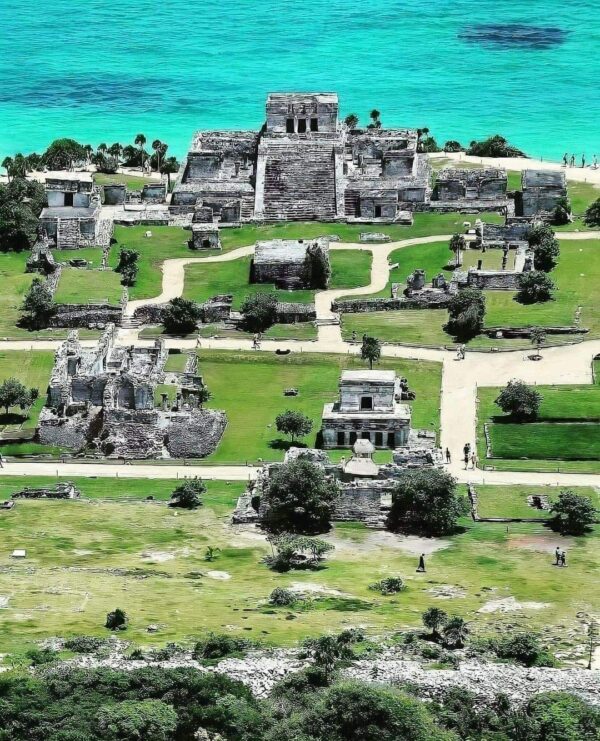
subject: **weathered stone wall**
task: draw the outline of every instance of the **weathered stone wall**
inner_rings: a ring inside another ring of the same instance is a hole
[[[339,313],[360,313],[380,311],[390,311],[410,309],[435,309],[446,308],[452,295],[442,292],[426,291],[421,294],[415,294],[410,297],[388,298],[365,298],[343,299],[337,300],[332,303],[332,311]]]
[[[307,304],[280,302],[276,308],[276,323],[295,323],[308,322],[316,320],[316,310],[314,304]]]
[[[468,274],[468,284],[482,289],[493,290],[508,290],[513,291],[518,289],[518,278],[521,273],[510,271],[484,271],[470,270]]]
[[[63,448],[76,452],[84,448],[89,440],[94,436],[94,431],[101,421],[101,410],[93,407],[85,417],[78,415],[74,417],[61,417],[45,406],[40,413],[37,437],[41,444]]]
[[[56,313],[49,320],[49,327],[56,327],[79,328],[96,327],[101,328],[111,323],[119,325],[121,324],[123,312],[123,307],[119,305],[105,304],[56,304]]]
[[[175,458],[202,458],[213,452],[217,447],[225,430],[227,423],[227,418],[224,412],[211,409],[204,409],[181,413],[172,413],[166,431],[166,446],[170,455]]]
[[[336,502],[332,520],[337,521],[349,521],[368,522],[375,524],[384,518],[382,510],[381,498],[383,494],[391,491],[393,483],[383,487],[379,484],[374,482],[369,484],[342,484],[340,496]]]
[[[141,197],[142,202],[147,203],[164,203],[166,198],[166,185],[162,183],[148,183],[143,186]]]
[[[123,184],[116,184],[108,184],[103,186],[103,196],[105,205],[121,205],[125,203],[126,199],[126,186]]]

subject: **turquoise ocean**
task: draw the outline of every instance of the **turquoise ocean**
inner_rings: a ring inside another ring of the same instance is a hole
[[[182,156],[196,128],[258,128],[264,119],[264,99],[268,91],[338,91],[342,115],[355,111],[365,122],[372,107],[379,109],[385,126],[428,126],[440,143],[450,138],[465,142],[498,132],[533,156],[559,159],[565,151],[600,157],[600,0],[402,0],[282,0],[273,3],[262,0],[45,0],[0,0],[0,155],[41,151],[54,137],[71,136],[84,143],[129,143],[138,132],[170,143],[170,153]]]

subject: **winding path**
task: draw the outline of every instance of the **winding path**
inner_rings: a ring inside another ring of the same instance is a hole
[[[592,359],[600,350],[600,339],[577,344],[546,348],[541,361],[533,363],[528,360],[526,351],[520,350],[495,353],[468,352],[464,361],[457,361],[453,351],[397,345],[383,345],[382,354],[387,357],[436,361],[442,363],[441,415],[441,445],[451,451],[453,462],[447,469],[462,482],[498,484],[573,485],[600,485],[600,474],[515,472],[464,470],[460,461],[464,442],[475,442],[477,387],[503,385],[514,377],[530,383],[549,384],[584,384],[592,382]],[[371,251],[373,257],[370,284],[352,289],[333,289],[315,293],[316,317],[326,323],[318,327],[318,339],[314,341],[264,340],[260,352],[272,352],[276,349],[289,349],[295,352],[359,354],[359,344],[343,342],[340,324],[328,323],[338,318],[331,310],[332,301],[342,296],[374,294],[384,289],[389,279],[389,254],[404,247],[449,240],[451,235],[435,235],[381,244],[342,243],[331,245],[331,249]],[[2,475],[107,476],[161,478],[196,475],[209,479],[244,480],[257,475],[253,467],[201,465],[196,466],[139,464],[134,465],[26,462],[7,462]],[[253,254],[254,247],[249,245],[218,256],[171,259],[163,262],[162,294],[153,298],[130,302],[125,315],[130,316],[139,306],[164,303],[183,294],[186,268],[188,264],[227,262]],[[246,339],[211,339],[200,342],[205,349],[252,350],[251,341]],[[0,341],[0,350],[56,349],[58,341]],[[121,329],[118,335],[118,343],[126,345],[151,346],[154,340],[139,339],[139,329]],[[600,231],[590,232],[566,232],[558,234],[560,239],[573,240],[600,239]],[[165,343],[169,349],[195,349],[197,340],[170,338]],[[92,339],[81,344],[94,344]]]

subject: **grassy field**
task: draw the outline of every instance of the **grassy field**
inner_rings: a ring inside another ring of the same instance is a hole
[[[205,460],[212,462],[256,461],[259,457],[265,460],[282,460],[287,443],[275,429],[274,423],[276,415],[287,409],[297,409],[308,415],[314,422],[313,433],[303,441],[308,445],[314,445],[320,423],[324,403],[334,401],[337,396],[339,377],[342,370],[348,368],[363,368],[364,364],[358,358],[347,356],[298,353],[287,356],[201,350],[199,370],[213,395],[208,406],[225,410],[229,421],[223,438],[217,450]],[[441,376],[441,364],[429,362],[391,359],[383,359],[377,367],[383,369],[395,369],[399,375],[406,376],[418,396],[413,403],[413,427],[437,430],[439,426],[439,407]],[[295,397],[284,397],[283,390],[290,387],[298,388],[299,394]]]
[[[478,393],[479,404],[478,415],[478,449],[480,459],[485,466],[486,461],[495,467],[505,470],[551,470],[600,472],[600,390],[597,385],[569,386],[537,386],[543,398],[537,423],[513,424],[494,402],[501,388],[479,388]],[[483,426],[487,422],[492,448],[492,458],[487,460]]]
[[[554,486],[520,486],[516,485],[508,486],[476,485],[476,489],[478,500],[478,513],[480,517],[489,518],[506,517],[523,518],[530,518],[534,517],[545,518],[549,517],[548,511],[540,510],[529,505],[527,500],[527,496],[541,495],[547,498],[551,503],[557,500],[561,490]],[[599,491],[591,487],[568,487],[577,494],[590,498],[596,507],[600,510],[600,496]]]
[[[0,513],[0,594],[8,599],[0,614],[0,651],[22,651],[35,640],[58,635],[109,635],[103,626],[106,613],[118,606],[127,610],[131,623],[123,638],[144,645],[190,640],[210,629],[241,635],[272,645],[292,645],[304,637],[362,625],[371,635],[419,625],[422,611],[433,604],[465,617],[475,632],[503,621],[519,628],[566,633],[563,626],[575,627],[577,611],[591,611],[600,598],[598,579],[593,579],[600,565],[597,536],[561,539],[537,525],[497,525],[465,523],[465,533],[429,542],[369,530],[355,523],[340,524],[326,537],[336,547],[322,570],[273,573],[260,561],[270,551],[262,535],[253,529],[232,527],[227,521],[242,484],[209,482],[203,507],[193,512],[169,510],[164,504],[176,481],[75,480],[87,501],[19,501],[13,510]],[[273,588],[295,584],[314,594],[299,607],[271,609],[265,602]],[[504,616],[477,612],[485,604],[511,595],[520,601],[545,603],[543,609],[527,609]],[[402,575],[408,591],[393,597],[384,597],[368,589],[370,584],[387,575]],[[38,479],[0,479],[0,492],[6,496],[21,486],[43,483]],[[568,550],[569,572],[552,568],[552,552],[558,543]],[[418,552],[428,551],[426,575],[415,574]],[[436,588],[453,585],[458,596],[449,600],[436,597]],[[212,564],[203,559],[207,545],[222,549]],[[27,560],[15,561],[9,557],[14,548],[27,548]],[[156,634],[146,632],[149,624],[160,626]],[[159,500],[153,503],[140,501],[150,494]],[[331,596],[317,590],[338,590]],[[511,501],[509,489],[500,496]]]
[[[100,186],[110,184],[125,184],[128,189],[141,191],[144,185],[148,183],[157,183],[158,181],[141,175],[137,176],[136,175],[119,173],[112,174],[100,173],[94,173],[93,179],[96,185]]]
[[[184,297],[201,303],[218,294],[233,294],[234,298],[233,308],[238,311],[247,296],[267,292],[273,293],[282,301],[309,303],[313,301],[315,290],[278,290],[273,284],[257,283],[249,283],[250,269],[252,257],[248,256],[230,262],[201,264],[191,264],[186,267]],[[352,288],[370,284],[371,253],[348,250],[337,250],[330,253],[332,271],[330,288]]]
[[[36,426],[39,413],[44,403],[46,391],[53,364],[53,353],[49,351],[22,352],[4,351],[0,353],[0,382],[10,378],[16,378],[28,388],[37,388],[39,392],[39,397],[29,411],[25,413],[20,408],[11,408],[7,416],[4,410],[0,410],[0,430],[5,431],[9,428],[31,430]]]
[[[74,268],[63,268],[54,298],[57,303],[69,304],[94,303],[105,303],[118,304],[121,298],[123,288],[120,283],[120,275],[112,270],[93,270]]]

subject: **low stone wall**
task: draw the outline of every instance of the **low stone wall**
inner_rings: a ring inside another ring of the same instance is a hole
[[[483,290],[499,290],[516,291],[518,288],[518,280],[522,272],[506,271],[484,271],[470,270],[468,274],[469,285],[478,287]]]
[[[52,486],[35,488],[27,487],[10,495],[14,499],[38,499],[42,498],[57,499],[75,499],[81,496],[80,491],[76,488],[72,482],[59,482]]]
[[[499,332],[503,338],[523,338],[525,339],[530,338],[533,327],[511,327],[497,326],[495,327],[486,327],[483,333],[492,338],[496,338]],[[576,326],[566,326],[562,327],[542,327],[547,335],[577,335],[589,333],[589,329]]]
[[[49,327],[84,328],[102,328],[111,323],[118,325],[122,324],[123,308],[121,305],[106,304],[56,304],[56,312],[49,320]]]
[[[216,296],[201,304],[197,304],[201,313],[200,321],[203,323],[210,323],[229,320],[231,314],[232,296]],[[143,325],[157,325],[163,323],[164,312],[166,308],[167,304],[146,304],[135,309],[133,316],[134,319]]]
[[[405,297],[394,298],[366,298],[342,299],[332,302],[331,310],[337,313],[358,313],[415,309],[442,309],[446,308],[451,298],[451,294],[426,292],[423,296],[413,295],[409,298]]]

